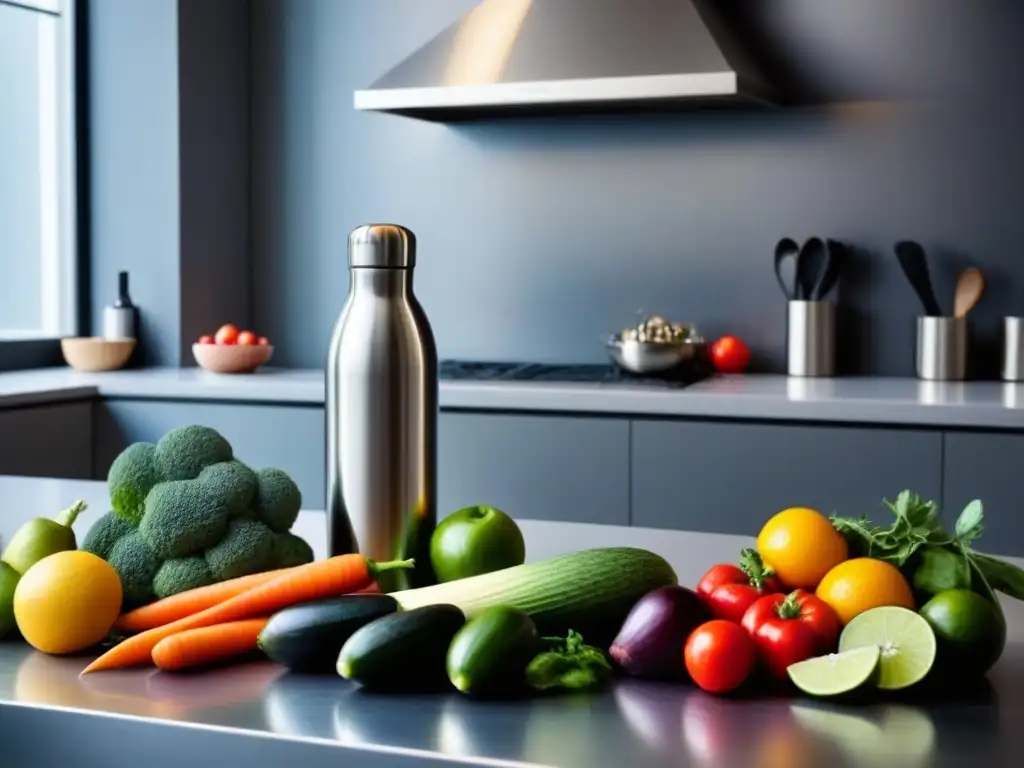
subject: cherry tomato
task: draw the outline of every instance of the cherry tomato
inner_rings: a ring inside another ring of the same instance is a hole
[[[734,336],[727,335],[714,342],[711,348],[711,356],[715,369],[722,373],[739,373],[746,369],[750,359],[750,351],[742,340]]]
[[[199,337],[198,342],[200,344],[214,344],[214,338],[209,335],[203,335]]]
[[[721,618],[739,623],[748,607],[761,596],[781,591],[781,587],[769,568],[766,568],[757,552],[752,549],[744,549],[741,553],[739,566],[728,564],[720,564],[712,567],[704,576],[698,584],[697,591],[717,619]]]
[[[792,664],[811,658],[819,652],[820,640],[816,630],[810,621],[802,621],[802,610],[795,592],[788,595],[771,595],[760,598],[752,604],[742,619],[742,627],[753,640],[761,663],[772,678],[783,680],[787,678],[786,668]]]
[[[249,346],[257,344],[257,336],[251,331],[246,330],[239,333],[236,344],[241,345]]]
[[[699,595],[706,599],[720,586],[727,584],[749,584],[749,578],[740,567],[732,564],[718,564],[709,569],[699,582],[696,590]]]
[[[217,331],[214,338],[217,344],[226,345],[231,345],[236,344],[239,336],[238,328],[233,324],[229,323],[221,326]]]
[[[687,639],[683,650],[685,666],[693,681],[704,690],[714,693],[723,693],[734,690],[744,683],[753,669],[756,659],[755,645],[747,633],[736,624],[722,620],[712,620],[696,628]]]
[[[258,345],[265,346],[269,345],[268,337],[262,336],[258,338]]]

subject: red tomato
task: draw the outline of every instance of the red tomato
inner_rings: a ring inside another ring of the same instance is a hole
[[[248,346],[257,344],[257,336],[251,331],[246,330],[239,333],[236,344]]]
[[[221,326],[217,331],[215,335],[215,343],[225,345],[232,345],[237,343],[239,335],[238,328],[233,324],[229,323]]]
[[[712,620],[697,627],[689,636],[683,650],[685,666],[693,681],[704,690],[714,693],[723,693],[734,690],[744,683],[753,669],[756,659],[755,647],[749,636],[736,624],[722,620]]]
[[[711,358],[716,370],[722,373],[739,373],[746,369],[750,359],[750,352],[746,345],[737,337],[727,335],[714,342],[711,348]]]
[[[819,652],[820,640],[814,625],[809,621],[802,620],[802,610],[795,592],[787,596],[773,595],[762,597],[752,605],[742,619],[742,627],[753,640],[761,662],[771,677],[782,680],[787,678],[786,668],[792,664],[811,658]]]
[[[800,620],[813,630],[818,639],[818,653],[823,654],[836,652],[838,640],[842,627],[840,620],[834,609],[811,592],[798,588],[795,592],[795,599],[800,608]]]
[[[269,341],[268,341],[267,337],[261,336],[258,340],[258,345],[266,346],[269,345]]]
[[[199,337],[198,342],[200,344],[214,344],[214,338],[209,335],[203,335]]]
[[[739,566],[728,564],[720,564],[712,567],[699,582],[697,590],[716,618],[725,619],[739,623],[748,607],[761,596],[779,592],[781,587],[769,568],[766,567],[756,551],[752,549],[744,549],[741,553]]]

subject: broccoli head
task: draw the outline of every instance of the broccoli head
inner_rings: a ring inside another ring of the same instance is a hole
[[[142,516],[145,499],[149,492],[161,479],[155,460],[156,444],[140,442],[132,444],[116,457],[108,472],[107,481],[112,507],[116,514],[133,524],[137,525]]]
[[[81,549],[106,560],[114,543],[127,534],[135,530],[131,523],[118,515],[112,510],[103,515],[91,526],[82,543]]]
[[[287,473],[280,469],[266,468],[256,471],[257,486],[256,511],[260,518],[276,533],[283,533],[288,531],[294,523],[300,511],[302,500],[300,490]]]
[[[193,556],[191,557],[170,559],[163,562],[153,580],[153,590],[157,598],[163,598],[189,590],[214,584],[217,580],[211,572],[203,556]]]
[[[129,608],[141,605],[154,600],[153,581],[163,561],[147,545],[138,531],[133,531],[115,541],[106,559],[119,575],[122,585],[124,607]]]
[[[262,522],[246,519],[235,519],[230,522],[226,534],[218,543],[206,550],[205,556],[206,562],[215,578],[219,580],[227,580],[269,569],[273,566],[274,544],[274,533]]]
[[[289,532],[274,534],[274,550],[273,561],[276,568],[288,568],[313,562],[314,558],[313,550],[305,540]]]
[[[230,461],[233,457],[233,451],[227,440],[214,429],[196,425],[192,425],[174,429],[165,434],[157,443],[155,449],[155,458],[162,481],[185,480],[196,478],[203,469],[210,465]]]
[[[257,490],[257,478],[255,473],[241,461],[231,460],[208,466],[200,472],[197,479],[226,500],[230,517],[240,517],[251,509]]]
[[[155,486],[147,497],[139,532],[149,547],[163,559],[178,558],[198,553],[220,541],[226,532],[229,518],[228,502],[208,486],[195,480],[175,480],[163,482]]]
[[[120,574],[127,608],[213,583],[265,570],[312,562],[314,553],[307,543],[290,532],[301,506],[301,492],[286,472],[276,469],[253,470],[234,458],[232,447],[219,433],[208,427],[194,425],[171,430],[156,443],[134,443],[114,460],[107,478],[113,509],[90,528],[82,548],[107,560]]]

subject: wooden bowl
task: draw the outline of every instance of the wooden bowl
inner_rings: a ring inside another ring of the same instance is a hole
[[[252,373],[269,360],[273,351],[273,347],[268,345],[223,345],[204,343],[194,343],[192,347],[194,357],[199,366],[206,370],[217,373],[233,374],[242,373]]]
[[[86,372],[110,371],[122,368],[128,361],[136,345],[136,339],[107,339],[100,337],[70,337],[61,339],[61,347],[64,358],[68,365],[75,370]]]

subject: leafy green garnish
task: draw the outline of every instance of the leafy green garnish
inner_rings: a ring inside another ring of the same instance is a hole
[[[551,649],[536,656],[529,664],[526,671],[526,680],[529,687],[539,690],[562,688],[577,690],[593,687],[602,683],[611,675],[612,669],[604,653],[597,647],[584,645],[582,635],[570,629],[566,638],[544,638],[544,641],[553,644]]]

